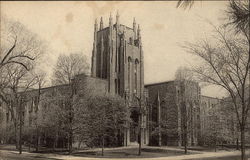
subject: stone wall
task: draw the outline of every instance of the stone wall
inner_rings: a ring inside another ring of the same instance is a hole
[[[149,119],[151,122],[150,131],[151,135],[150,142],[153,146],[161,143],[162,145],[184,145],[184,133],[187,131],[188,145],[197,145],[200,132],[200,120],[199,116],[200,108],[199,101],[200,103],[200,88],[198,84],[194,82],[188,81],[171,81],[167,82],[152,84],[145,86],[148,91],[149,99]],[[161,142],[159,140],[158,128],[160,128],[162,133],[161,138]]]

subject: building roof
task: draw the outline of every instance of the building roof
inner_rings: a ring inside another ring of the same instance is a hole
[[[202,97],[212,99],[223,100],[221,99],[216,97],[212,97],[203,95],[200,96]]]
[[[172,80],[170,81],[166,81],[153,83],[143,85],[146,87],[157,85],[165,84],[170,83],[175,81]]]

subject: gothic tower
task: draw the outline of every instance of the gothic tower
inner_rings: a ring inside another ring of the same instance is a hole
[[[109,21],[109,25],[106,27],[104,27],[103,18],[100,19],[100,28],[98,29],[97,19],[95,22],[94,29],[94,37],[92,57],[92,63],[91,72],[92,76],[97,78],[106,79],[108,83],[108,89],[109,93],[119,95],[123,97],[127,100],[131,102],[137,99],[143,101],[144,89],[144,66],[140,27],[136,25],[135,18],[133,21],[133,27],[131,28],[121,24],[120,25],[119,14],[117,11],[115,22],[113,25],[113,19],[110,13]],[[136,133],[132,136],[131,130],[136,130],[135,132],[138,132],[138,127],[137,125],[137,129],[133,128],[129,131],[130,136],[126,137],[132,141],[139,141]],[[138,104],[137,102],[137,117],[139,117]],[[146,119],[145,117],[140,120],[137,118],[138,125],[141,120]],[[130,107],[136,108],[136,106],[131,103]]]
[[[130,96],[136,95],[138,97],[142,97],[143,93],[144,85],[144,74],[143,55],[140,30],[139,24],[137,28],[134,18],[133,28],[128,27],[119,23],[119,15],[117,12],[115,25],[113,21],[111,14],[109,20],[109,25],[106,27],[104,27],[103,18],[100,19],[100,27],[98,31],[98,27],[97,20],[95,21],[94,30],[94,39],[92,57],[92,65],[91,72],[93,77],[105,79],[108,81],[108,89],[111,94],[120,94],[123,98],[126,94]]]

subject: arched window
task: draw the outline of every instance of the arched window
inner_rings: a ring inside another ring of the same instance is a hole
[[[132,60],[131,57],[128,57],[128,87],[129,91],[130,89],[131,84],[130,86],[131,81],[130,83],[131,75],[131,64]]]
[[[137,83],[138,77],[137,79],[138,73],[137,74],[138,70],[138,66],[139,62],[137,58],[135,61],[135,68],[134,72],[135,84],[135,93],[137,93]]]

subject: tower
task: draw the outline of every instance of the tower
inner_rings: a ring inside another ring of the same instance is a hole
[[[128,27],[119,23],[119,13],[117,13],[116,18],[115,24],[113,24],[113,19],[110,14],[109,21],[109,26],[105,27],[103,25],[103,20],[101,17],[100,24],[100,29],[98,29],[97,19],[94,26],[94,39],[92,55],[92,62],[91,75],[94,77],[105,79],[108,81],[108,89],[111,94],[117,94],[123,96],[127,94],[130,96],[135,95],[138,97],[143,97],[144,81],[144,76],[143,55],[140,30],[139,24],[136,28],[136,23],[134,19],[132,28]]]
[[[107,80],[108,86],[108,90],[110,94],[119,95],[123,97],[130,102],[130,107],[135,108],[137,115],[135,119],[139,124],[138,114],[139,116],[138,106],[132,102],[139,98],[142,102],[144,98],[144,72],[143,53],[142,48],[140,26],[136,27],[136,23],[134,18],[132,28],[124,25],[120,24],[120,16],[117,11],[115,22],[113,25],[113,19],[111,13],[109,19],[109,24],[107,27],[103,26],[103,21],[101,17],[100,24],[100,29],[98,30],[96,21],[94,29],[94,39],[92,55],[92,69],[91,67],[92,76],[95,77]],[[130,128],[130,136],[126,137],[132,141],[138,141],[138,135],[133,135],[131,130],[138,130],[138,124],[136,128]],[[146,121],[146,117],[142,117],[143,121]]]

